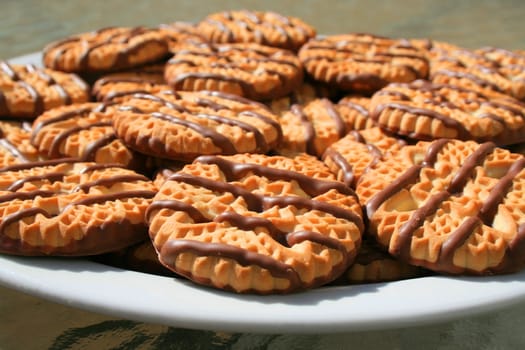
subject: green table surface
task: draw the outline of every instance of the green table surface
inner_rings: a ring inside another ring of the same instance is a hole
[[[297,16],[316,27],[319,33],[369,32],[385,36],[431,38],[450,42],[469,48],[493,46],[511,49],[525,49],[525,1],[500,1],[454,0],[433,1],[413,0],[389,1],[368,0],[342,1],[320,0],[295,1],[289,0],[255,1],[202,1],[156,0],[149,1],[111,0],[100,1],[62,0],[35,1],[31,0],[2,0],[0,7],[0,60],[41,50],[46,43],[64,36],[112,25],[154,25],[176,21],[197,21],[209,13],[229,9],[273,10],[283,14]],[[507,308],[441,323],[408,328],[332,334],[253,334],[217,332],[208,330],[184,329],[123,319],[78,309],[73,305],[66,306],[0,286],[0,349],[264,349],[361,349],[516,349],[525,347],[525,302],[515,304]]]

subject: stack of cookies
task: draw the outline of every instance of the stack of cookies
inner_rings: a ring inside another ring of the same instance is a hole
[[[289,293],[329,285],[390,281],[429,275],[489,275],[517,272],[525,266],[525,159],[521,152],[525,138],[525,52],[490,47],[473,50],[438,41],[416,38],[398,39],[357,32],[320,37],[312,26],[299,19],[271,12],[229,11],[211,14],[197,23],[177,22],[150,27],[110,27],[66,37],[43,48],[41,65],[0,64],[0,253],[16,255],[85,257],[132,270],[190,279],[196,283],[239,293]]]

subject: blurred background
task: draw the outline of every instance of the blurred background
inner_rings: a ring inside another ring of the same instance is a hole
[[[525,1],[521,0],[443,0],[439,1],[421,0],[384,1],[378,0],[348,0],[344,1],[314,0],[295,1],[287,0],[260,1],[254,0],[189,1],[173,0],[93,0],[89,1],[73,0],[68,1],[58,0],[2,0],[0,15],[0,60],[39,50],[48,42],[68,35],[93,30],[110,25],[123,26],[143,25],[150,26],[177,21],[198,21],[211,12],[232,9],[272,10],[286,15],[297,16],[316,27],[319,33],[367,32],[394,37],[421,37],[447,41],[469,48],[484,46],[495,46],[511,49],[525,49]]]

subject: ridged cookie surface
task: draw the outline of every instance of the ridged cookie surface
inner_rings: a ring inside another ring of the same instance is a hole
[[[481,144],[471,141],[441,139],[431,142],[420,142],[413,146],[405,146],[385,159],[361,177],[356,191],[366,208],[371,234],[376,237],[377,241],[394,256],[406,262],[446,274],[489,274],[513,272],[522,268],[525,263],[525,204],[523,200],[523,188],[525,184],[525,159],[522,155],[511,153],[490,142]]]
[[[314,157],[304,155],[293,158],[247,154],[226,157],[220,156],[203,156],[170,177],[161,187],[147,213],[151,237],[163,265],[198,283],[242,293],[286,293],[322,285],[335,279],[351,264],[359,247],[364,227],[359,204],[351,189],[335,179],[326,167]]]
[[[15,165],[1,170],[0,175],[0,252],[17,255],[38,255],[81,256],[97,254],[120,249],[144,240],[147,236],[147,229],[144,219],[145,212],[152,198],[156,193],[156,189],[146,177],[115,165],[102,165],[94,163],[84,163],[63,159],[59,160]]]

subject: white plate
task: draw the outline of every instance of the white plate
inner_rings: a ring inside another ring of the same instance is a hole
[[[396,282],[354,286],[321,288],[303,293],[281,296],[264,296],[238,295],[200,287],[186,281],[123,270],[80,259],[13,257],[0,255],[0,283],[13,288],[57,302],[118,317],[179,327],[242,332],[289,333],[326,333],[394,328],[433,323],[493,310],[525,300],[525,271],[514,275],[474,278],[427,277]],[[32,62],[38,65],[40,58],[38,54],[32,54],[11,61],[18,63]]]

